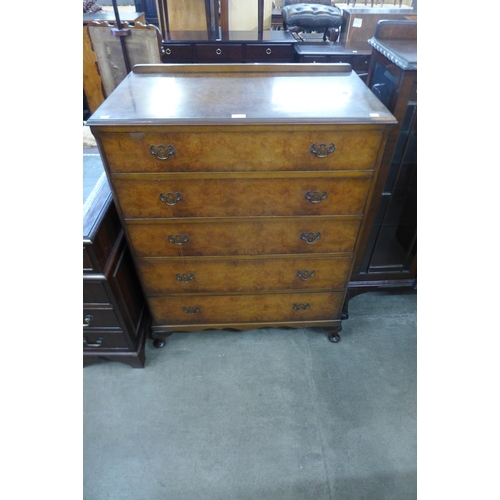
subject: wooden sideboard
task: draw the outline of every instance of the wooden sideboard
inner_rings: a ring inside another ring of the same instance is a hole
[[[153,317],[152,332],[156,347],[164,346],[165,337],[174,332],[232,328],[251,329],[266,327],[325,327],[332,342],[340,341],[341,313],[366,208],[375,185],[388,131],[397,122],[348,65],[289,64],[229,65],[138,65],[88,121],[99,147],[121,219]]]
[[[163,63],[220,63],[293,62],[294,58],[294,46],[296,41],[290,33],[283,31],[270,30],[265,32],[260,36],[255,32],[238,31],[222,32],[220,38],[210,38],[206,32],[189,31],[170,32],[169,39],[162,41],[165,53],[162,57]]]

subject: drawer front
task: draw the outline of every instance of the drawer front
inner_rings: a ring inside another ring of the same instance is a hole
[[[164,46],[164,55],[162,56],[162,60],[164,63],[183,62],[189,63],[193,61],[193,48],[191,44],[173,44]]]
[[[125,337],[124,334],[118,331],[83,331],[83,351],[95,351],[111,349],[128,349],[129,346]]]
[[[112,308],[103,308],[101,309],[87,308],[83,307],[83,328],[84,332],[90,330],[94,329],[111,328],[121,328],[118,318]]]
[[[368,70],[371,56],[369,55],[366,55],[362,56],[353,56],[352,61],[352,67],[355,71],[360,72],[367,72]]]
[[[89,281],[83,280],[83,303],[90,304],[103,304],[111,302],[109,298],[103,281]]]
[[[324,63],[328,62],[328,56],[317,54],[319,55],[304,55],[300,56],[300,62],[307,63]]]
[[[243,49],[242,45],[234,44],[204,44],[202,45],[197,45],[195,49],[196,53],[196,61],[199,62],[242,62],[243,58]]]
[[[351,64],[352,66],[353,61],[353,57],[348,55],[329,55],[328,58],[328,62],[331,63],[344,63]]]
[[[232,178],[200,179],[193,178],[187,179],[153,179],[149,180],[115,179],[114,183],[125,218],[215,217],[246,216],[328,215],[362,215],[371,180],[371,172],[362,176],[349,177],[345,176],[339,177],[284,178],[236,179]]]
[[[89,253],[89,249],[88,248],[84,246],[83,249],[83,272],[87,272],[87,273],[91,272],[95,272],[96,270],[94,266],[93,261]]]
[[[306,218],[251,219],[247,220],[229,219],[222,221],[206,219],[193,219],[189,221],[143,224],[129,224],[128,228],[135,254],[138,258],[168,256],[210,256],[296,254],[329,253],[336,252],[352,252],[360,224],[360,219],[340,220],[334,217]]]
[[[331,290],[343,288],[347,282],[351,261],[350,256],[320,259],[313,258],[305,259],[283,259],[211,261],[179,259],[167,261],[147,260],[140,261],[138,265],[142,276],[146,295],[151,296],[185,293],[208,293],[215,292],[236,293],[265,291],[325,289]]]
[[[249,62],[275,62],[277,61],[292,62],[294,51],[292,45],[276,45],[272,44],[268,45],[251,44],[247,44],[245,48],[245,60]]]
[[[352,170],[374,169],[381,141],[380,131],[355,128],[348,130],[332,127],[317,127],[301,131],[263,131],[259,127],[252,129],[252,133],[244,133],[233,128],[224,133],[204,131],[198,133],[180,132],[156,132],[104,133],[98,134],[111,173],[130,172],[182,172],[291,171]]]
[[[159,325],[178,325],[242,323],[317,321],[339,319],[342,303],[343,293],[290,293],[269,295],[201,295],[177,297],[153,297],[148,300],[155,323]]]

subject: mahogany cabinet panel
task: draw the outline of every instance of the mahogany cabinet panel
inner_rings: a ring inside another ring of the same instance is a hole
[[[143,367],[145,362],[144,353],[144,344],[149,317],[143,292],[134,267],[113,199],[107,182],[97,193],[93,202],[84,219],[83,299],[83,359],[84,365],[101,358],[122,361],[134,367]]]
[[[371,183],[371,172],[360,176],[310,177],[266,178],[259,177],[242,178],[222,177],[201,179],[191,178],[150,178],[143,180],[115,178],[115,189],[121,201],[122,212],[125,218],[219,217],[248,216],[309,215],[362,215],[365,203]]]
[[[372,287],[403,287],[414,286],[417,274],[417,22],[405,20],[385,20],[378,23],[376,35],[368,41],[373,49],[368,81],[369,88],[391,111],[398,120],[398,125],[391,130],[381,162],[380,174],[371,203],[367,210],[367,223],[360,237],[360,250],[357,254],[349,287],[350,297]]]
[[[139,268],[143,279],[146,296],[202,292],[200,293],[233,293],[281,290],[304,290],[319,289],[342,290],[347,280],[351,264],[351,258],[346,256],[322,258],[308,258],[273,259],[269,257],[257,260],[206,260],[184,258],[180,259],[147,259],[139,261]]]
[[[111,173],[124,173],[199,172],[291,171],[346,170],[374,170],[382,138],[379,129],[363,129],[349,125],[342,126],[326,125],[320,128],[300,125],[292,127],[252,127],[245,134],[241,134],[238,127],[229,129],[205,128],[194,131],[181,126],[160,130],[137,128],[128,132],[106,133],[99,136],[100,146],[106,158]]]
[[[253,219],[229,218],[224,220],[216,219],[181,219],[177,222],[153,223],[139,223],[129,224],[128,231],[136,256],[140,258],[170,256],[174,257],[189,256],[230,256],[296,254],[311,254],[353,251],[362,218],[343,219],[332,216],[327,217],[279,218],[257,218]]]
[[[204,294],[163,297],[150,297],[149,302],[154,320],[160,324],[168,325],[195,324],[199,323],[204,324],[275,322],[281,321],[290,322],[300,322],[329,320],[339,315],[343,299],[343,293],[277,293],[258,295],[202,295]]]

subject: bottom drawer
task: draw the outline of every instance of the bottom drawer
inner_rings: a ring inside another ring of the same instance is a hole
[[[101,350],[105,350],[110,348],[115,349],[128,349],[129,347],[126,338],[122,332],[96,331],[89,332],[84,330],[83,337],[83,350],[86,351],[90,350],[94,351]]]
[[[151,297],[148,302],[156,325],[179,325],[249,323],[317,321],[339,319],[342,305],[343,293],[283,293],[285,294],[262,295],[189,295],[174,297]]]

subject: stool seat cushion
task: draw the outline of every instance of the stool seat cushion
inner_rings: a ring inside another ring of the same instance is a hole
[[[287,29],[292,29],[301,28],[305,30],[319,31],[329,28],[337,28],[341,26],[343,19],[341,10],[336,7],[327,5],[317,4],[297,3],[299,4],[288,5],[282,8],[282,13],[283,23]]]

